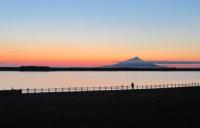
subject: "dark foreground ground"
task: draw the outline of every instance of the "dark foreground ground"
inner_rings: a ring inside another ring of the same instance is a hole
[[[188,88],[165,89],[133,91],[92,92],[72,93],[63,93],[41,94],[28,94],[12,96],[6,96],[0,95],[0,128],[8,128],[6,127],[14,128],[67,128],[104,128],[200,128],[200,87],[186,87]]]

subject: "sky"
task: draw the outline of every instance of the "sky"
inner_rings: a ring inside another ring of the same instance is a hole
[[[0,64],[27,65],[37,65],[60,66],[97,66],[111,64],[137,56],[145,60],[168,61],[200,61],[200,0],[0,0]]]

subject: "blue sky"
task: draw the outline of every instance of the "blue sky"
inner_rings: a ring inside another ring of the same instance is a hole
[[[81,60],[88,60],[91,62],[96,61],[98,64],[101,60],[108,63],[137,55],[145,59],[152,60],[200,60],[200,54],[199,50],[200,46],[200,14],[200,0],[2,0],[0,3],[0,51],[0,57],[3,58],[2,61],[20,63],[28,58],[30,62],[37,61],[57,60],[69,62],[74,61],[67,58],[77,58],[75,62],[80,63]],[[42,57],[38,56],[29,55],[29,51],[44,55]],[[63,58],[57,57],[61,54],[65,55]]]

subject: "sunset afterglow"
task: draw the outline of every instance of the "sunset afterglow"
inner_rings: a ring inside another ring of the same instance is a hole
[[[122,0],[95,0],[88,0],[16,0],[0,1],[0,63],[19,65],[37,65],[60,66],[98,66],[110,64],[125,60],[135,56],[138,56],[145,60],[149,60],[164,61],[168,60],[173,61],[200,61],[200,14],[200,2],[197,0],[165,0],[167,1],[152,0],[150,3],[149,0]]]

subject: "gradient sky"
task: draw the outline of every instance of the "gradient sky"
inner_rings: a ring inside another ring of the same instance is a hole
[[[146,60],[167,60],[200,61],[200,0],[0,0],[0,63],[23,65],[39,65],[62,66],[96,66],[114,63],[119,61],[128,59],[134,56],[139,56]]]

